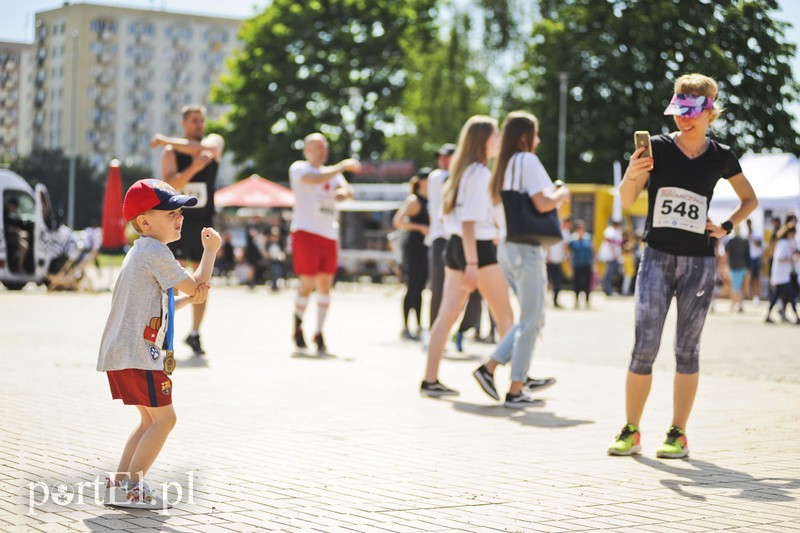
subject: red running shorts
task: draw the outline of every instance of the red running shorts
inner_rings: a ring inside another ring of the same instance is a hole
[[[107,374],[113,399],[121,399],[125,405],[140,405],[150,407],[160,407],[172,404],[172,380],[162,371],[152,371],[140,369],[126,369],[114,371],[108,371]]]
[[[295,274],[306,276],[313,276],[319,274],[335,274],[338,266],[337,241],[325,238],[315,234],[303,231],[294,231],[292,235],[293,265]]]

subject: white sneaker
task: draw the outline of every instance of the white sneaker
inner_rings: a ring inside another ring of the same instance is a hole
[[[113,502],[108,500],[104,504],[118,507],[135,508],[157,510],[172,507],[168,504],[164,507],[164,501],[159,497],[155,493],[144,481],[126,486],[120,486],[113,495]]]
[[[120,482],[116,480],[112,480],[108,477],[106,477],[103,502],[109,505],[113,505],[117,502],[124,502],[126,498],[125,491],[122,490]]]

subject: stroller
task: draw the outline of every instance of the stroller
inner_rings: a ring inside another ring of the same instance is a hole
[[[61,252],[53,259],[47,279],[47,285],[48,291],[84,291],[93,293],[97,291],[87,273],[89,265],[96,264],[99,250],[94,247],[90,248],[81,246],[76,242],[69,229],[62,225],[62,229],[66,229],[71,234],[65,240]]]

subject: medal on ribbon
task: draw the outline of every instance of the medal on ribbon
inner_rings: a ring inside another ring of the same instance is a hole
[[[167,350],[163,363],[164,373],[170,376],[176,367],[176,361],[174,357],[174,352],[171,350]]]
[[[164,373],[171,376],[177,365],[174,355],[173,345],[174,333],[174,315],[175,309],[174,288],[168,288],[168,306],[167,329],[167,343],[166,354],[164,358],[163,365]]]

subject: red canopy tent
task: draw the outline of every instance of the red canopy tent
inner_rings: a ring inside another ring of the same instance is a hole
[[[259,208],[270,208],[293,207],[294,203],[294,194],[290,189],[257,175],[253,174],[249,177],[216,191],[214,197],[215,205],[220,208],[229,206]]]
[[[125,232],[126,221],[123,216],[123,204],[122,181],[119,161],[115,159],[110,163],[104,196],[102,216],[102,250],[109,252],[121,252],[127,243]]]

